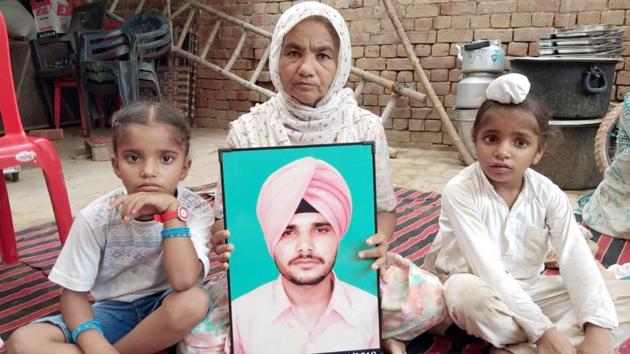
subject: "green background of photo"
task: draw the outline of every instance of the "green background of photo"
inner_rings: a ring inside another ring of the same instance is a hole
[[[276,266],[268,251],[261,228],[256,215],[256,205],[261,186],[268,177],[279,168],[297,159],[308,156],[326,161],[337,169],[348,185],[352,196],[352,216],[350,225],[345,236],[340,242],[334,272],[342,280],[376,296],[378,292],[377,273],[369,268],[373,260],[363,260],[356,257],[359,251],[367,248],[364,241],[375,232],[375,211],[373,149],[372,144],[342,144],[321,146],[304,146],[285,148],[269,148],[220,151],[226,223],[230,233],[229,242],[236,246],[231,256],[229,272],[231,301],[261,285],[277,278],[279,274]]]

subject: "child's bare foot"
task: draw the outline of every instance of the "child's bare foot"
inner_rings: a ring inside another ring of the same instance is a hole
[[[500,348],[492,347],[489,352],[489,354],[512,354],[512,352],[507,350],[503,348]]]
[[[390,338],[384,340],[384,345],[385,353],[392,354],[406,354],[406,343],[402,341],[396,339]]]

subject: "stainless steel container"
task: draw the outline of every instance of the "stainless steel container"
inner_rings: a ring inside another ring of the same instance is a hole
[[[511,72],[520,73],[527,76],[532,85],[530,93],[536,96],[545,103],[552,117],[556,119],[581,119],[600,118],[604,116],[608,110],[614,75],[614,68],[619,59],[611,58],[565,57],[519,57],[511,59]]]
[[[504,61],[505,53],[501,45],[501,40],[480,40],[466,44],[461,44],[455,45],[458,51],[457,56],[458,59],[461,63],[463,73],[480,72],[487,72],[502,73],[504,66]]]
[[[457,89],[455,108],[460,109],[475,109],[479,108],[486,98],[485,92],[488,85],[498,76],[494,73],[476,72],[464,76],[458,84]]]
[[[473,124],[475,120],[477,113],[478,109],[458,109],[456,112],[456,116],[455,123],[459,138],[460,138],[473,157],[476,158],[476,154],[474,144],[474,140],[472,136],[472,132]]]
[[[603,176],[596,166],[593,146],[596,133],[602,119],[580,119],[578,120],[553,120],[549,122],[550,126],[560,130],[562,137],[559,145],[551,142],[540,161],[533,168],[550,179],[562,189],[578,190],[594,188],[601,182]]]
[[[486,90],[488,85],[499,75],[503,72],[504,60],[505,53],[501,46],[501,40],[488,40],[484,39],[470,43],[456,46],[458,50],[458,59],[461,63],[462,69],[462,77],[458,83],[455,106],[456,110],[455,124],[459,137],[472,155],[476,158],[474,143],[472,136],[472,128],[478,109],[486,99]]]

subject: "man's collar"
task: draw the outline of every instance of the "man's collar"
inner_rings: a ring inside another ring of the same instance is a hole
[[[277,279],[273,282],[272,287],[272,301],[268,304],[268,318],[270,324],[276,321],[278,317],[279,317],[287,311],[291,311],[291,304],[282,284],[282,275],[279,275]]]
[[[342,281],[337,279],[333,271],[332,273],[333,290],[332,292],[330,301],[322,316],[322,318],[329,316],[332,311],[338,313],[348,324],[352,315],[351,310],[351,303]],[[272,302],[269,305],[267,314],[268,314],[269,323],[272,323],[276,321],[286,313],[293,311],[293,306],[290,301],[282,284],[282,274],[274,281],[272,290],[273,298]]]
[[[330,303],[323,316],[328,316],[331,311],[335,311],[348,323],[350,323],[350,319],[352,315],[350,298],[346,290],[345,283],[338,279],[336,277],[333,272],[333,290]]]

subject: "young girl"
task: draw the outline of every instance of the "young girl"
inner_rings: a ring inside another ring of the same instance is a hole
[[[111,192],[91,203],[76,216],[67,240],[48,278],[63,287],[60,303],[61,315],[43,318],[15,331],[7,343],[8,353],[97,353],[153,353],[177,343],[206,315],[209,297],[196,285],[208,271],[208,237],[213,218],[207,201],[177,184],[187,176],[191,163],[189,152],[190,127],[182,113],[162,103],[138,102],[126,107],[114,114],[112,124],[113,151],[112,166],[124,187]],[[88,291],[96,302],[90,305]]]
[[[630,335],[630,281],[604,281],[573,215],[570,204],[563,191],[545,177],[529,168],[542,157],[549,132],[548,115],[544,107],[531,97],[527,97],[530,85],[526,77],[519,74],[508,74],[498,78],[487,87],[487,99],[480,108],[473,126],[473,134],[478,161],[455,176],[444,188],[439,233],[424,264],[443,280],[447,310],[453,322],[470,333],[493,344],[493,353],[575,353],[612,354],[614,348]],[[544,260],[551,246],[558,253],[561,276],[542,276]]]

